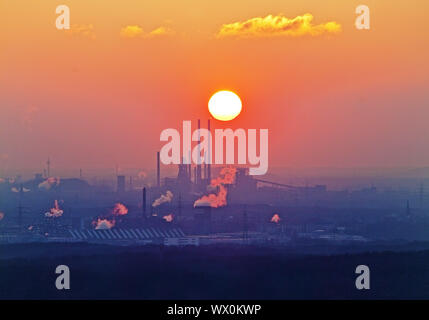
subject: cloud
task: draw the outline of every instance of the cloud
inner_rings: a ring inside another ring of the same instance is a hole
[[[171,36],[175,35],[176,33],[172,28],[165,26],[161,26],[149,32],[144,32],[142,28],[140,26],[136,25],[128,25],[130,26],[123,27],[120,32],[120,35],[125,38],[153,38]]]
[[[168,27],[161,26],[156,29],[155,29],[149,33],[147,37],[153,37],[166,36],[170,36],[175,35],[175,31],[172,29]]]
[[[219,38],[233,37],[238,38],[262,37],[283,36],[293,36],[293,37],[309,35],[314,36],[320,35],[326,33],[336,33],[341,32],[341,25],[336,22],[329,22],[317,25],[312,24],[314,16],[308,13],[291,19],[281,15],[274,16],[269,14],[265,17],[257,17],[246,20],[223,25],[215,36]]]
[[[71,24],[70,29],[66,30],[67,34],[74,36],[79,36],[91,39],[95,39],[96,37],[94,30],[94,26],[91,24],[87,24],[89,25],[72,25]]]
[[[121,37],[130,38],[138,37],[144,34],[143,30],[140,26],[136,25],[128,25],[130,26],[123,27],[120,32]]]

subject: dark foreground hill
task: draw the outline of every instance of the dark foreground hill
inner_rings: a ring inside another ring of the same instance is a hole
[[[29,244],[19,248],[11,246],[8,250],[24,250],[29,253],[23,258],[5,258],[0,255],[0,299],[208,299],[422,299],[429,298],[429,251],[399,252],[383,252],[328,255],[305,255],[295,254],[281,250],[258,247],[208,247],[186,248],[148,247],[129,248],[75,244],[71,245],[59,244],[53,245]],[[371,272],[371,288],[367,291],[360,291],[355,288],[355,267],[362,264],[369,265]],[[55,268],[59,265],[68,265],[71,272],[71,290],[58,291],[55,286]],[[32,255],[35,250],[38,254]]]

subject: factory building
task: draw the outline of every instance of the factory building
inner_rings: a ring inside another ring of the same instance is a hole
[[[163,243],[166,238],[184,238],[186,237],[183,231],[179,228],[137,228],[133,229],[117,228],[112,228],[110,229],[105,229],[93,230],[89,229],[83,230],[68,230],[73,239],[90,242],[105,241],[119,241],[134,242],[157,243]]]

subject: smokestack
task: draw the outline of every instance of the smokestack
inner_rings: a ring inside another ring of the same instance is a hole
[[[189,159],[188,170],[189,180],[192,181],[192,160],[191,151],[189,151]]]
[[[50,176],[50,163],[51,165],[50,157],[48,157],[47,164],[47,174],[49,178]]]
[[[23,211],[22,202],[23,189],[23,185],[21,183],[19,191],[18,213],[18,224],[21,229],[22,226],[22,215]]]
[[[160,152],[157,152],[157,186],[160,187]]]
[[[201,167],[200,152],[201,154],[200,145],[200,138],[201,140],[200,133],[200,119],[198,119],[198,155],[197,172],[197,179],[196,183],[199,184],[201,183],[201,173],[202,175]]]
[[[120,193],[124,193],[125,191],[125,176],[121,175],[118,175],[117,178],[117,192]]]
[[[211,156],[211,151],[210,153],[211,147],[211,143],[210,145],[211,139],[209,139],[208,142],[208,154],[209,162],[207,166],[207,175],[208,183],[211,183],[211,162],[210,164]],[[208,119],[208,128],[209,134],[211,134],[210,121],[210,119]]]
[[[178,206],[178,216],[181,216],[182,212],[182,204],[181,193],[179,193]]]
[[[142,198],[143,196],[142,203],[142,212],[143,218],[147,218],[146,211],[147,204],[146,199],[147,195],[146,197],[146,188],[144,187],[142,191]]]

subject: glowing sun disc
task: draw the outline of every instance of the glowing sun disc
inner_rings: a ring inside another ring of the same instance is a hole
[[[231,91],[223,90],[215,93],[210,99],[208,103],[208,108],[210,113],[215,119],[223,121],[228,121],[232,120],[237,117],[240,113],[242,109],[242,103],[238,95]]]

